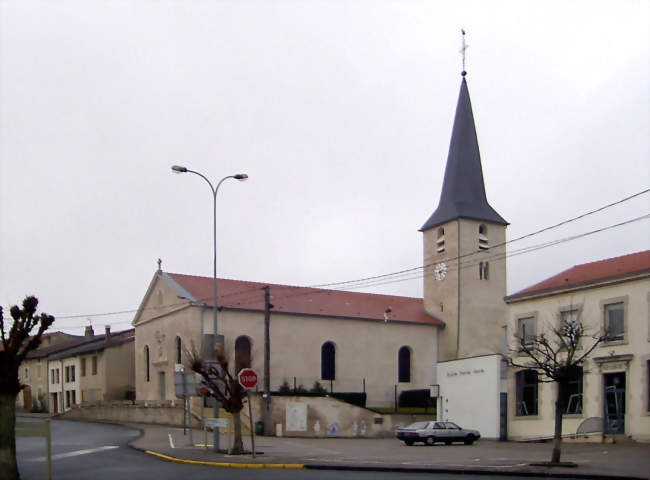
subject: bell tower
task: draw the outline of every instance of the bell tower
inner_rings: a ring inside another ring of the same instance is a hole
[[[462,78],[441,194],[437,208],[421,228],[423,233],[424,271],[424,306],[429,313],[445,322],[445,327],[439,334],[439,362],[484,354],[501,352],[501,326],[506,318],[506,305],[503,299],[506,294],[506,264],[505,233],[508,222],[489,205],[486,195],[476,131],[464,69]]]

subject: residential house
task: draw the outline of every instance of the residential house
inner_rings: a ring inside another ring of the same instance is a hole
[[[562,319],[581,322],[591,334],[608,331],[608,340],[598,346],[575,377],[565,399],[566,407],[563,419],[563,432],[575,433],[584,421],[598,424],[598,418],[603,420],[602,426],[606,434],[623,435],[640,440],[650,441],[650,250],[637,253],[575,266],[506,298],[510,310],[507,327],[511,349],[515,348],[519,338],[531,339],[543,332],[547,332]],[[538,383],[539,377],[534,371],[519,368],[510,372],[508,386],[508,433],[510,438],[516,439],[552,436],[554,427],[554,409],[557,387],[556,383]],[[587,337],[583,341],[583,348],[587,348],[591,339]]]
[[[92,339],[58,352],[49,356],[50,392],[53,412],[68,410],[77,404],[87,402],[92,403],[101,401],[124,400],[129,392],[135,389],[134,374],[134,329],[112,333],[108,325],[104,335],[93,336]]]

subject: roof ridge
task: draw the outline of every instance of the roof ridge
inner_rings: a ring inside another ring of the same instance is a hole
[[[280,287],[296,289],[313,290],[321,292],[330,292],[365,295],[371,295],[377,297],[406,298],[416,300],[422,300],[422,297],[407,296],[364,292],[358,292],[339,289],[324,288],[313,286],[292,285],[272,282],[264,282],[249,280],[242,280],[230,278],[217,277],[218,280],[223,280],[242,283],[265,285],[273,287]],[[181,275],[201,279],[212,280],[212,277],[179,273],[165,272],[169,275]]]

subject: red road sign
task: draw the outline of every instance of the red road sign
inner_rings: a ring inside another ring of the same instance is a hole
[[[256,373],[253,369],[249,368],[244,368],[239,372],[238,376],[238,380],[241,386],[246,389],[250,389],[255,387],[257,385],[258,377]]]

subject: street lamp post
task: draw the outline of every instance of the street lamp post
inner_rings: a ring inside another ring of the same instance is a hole
[[[217,346],[218,311],[217,304],[218,298],[217,279],[217,253],[216,230],[216,201],[219,188],[224,181],[231,178],[241,181],[248,179],[248,174],[236,174],[223,177],[217,184],[216,189],[210,180],[202,174],[182,166],[175,165],[171,167],[173,172],[178,173],[192,173],[197,175],[204,179],[208,184],[213,194],[213,342],[214,340],[213,349],[216,350]],[[219,432],[218,428],[214,428],[214,452],[219,451]],[[219,402],[215,397],[214,415],[215,419],[219,417]]]

